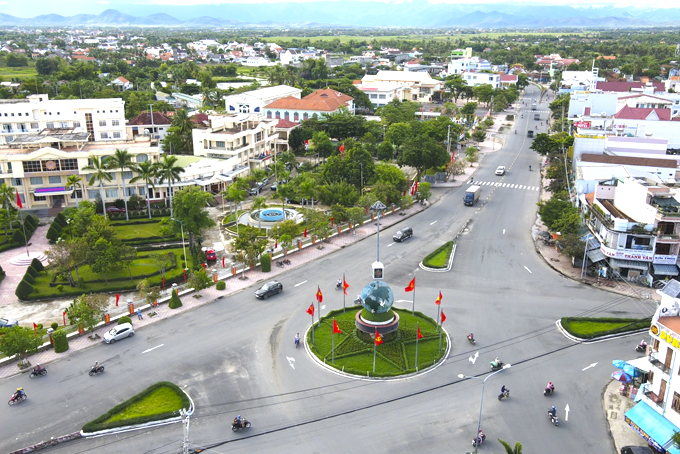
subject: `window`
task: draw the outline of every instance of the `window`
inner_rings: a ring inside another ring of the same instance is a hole
[[[109,188],[104,190],[107,198],[117,198],[118,196],[118,189],[116,188]]]
[[[20,194],[19,197],[23,205],[24,203],[25,205],[26,201],[24,194]]]
[[[100,138],[103,139],[108,139],[108,133],[104,132],[103,132],[101,133],[100,134]]]
[[[18,123],[17,126],[18,131],[23,132],[28,132],[28,129],[25,124],[21,123]]]
[[[60,184],[61,182],[61,176],[49,176],[48,178],[49,184]]]
[[[307,112],[306,111],[303,115],[303,120],[308,120],[309,117]]]
[[[46,196],[41,196],[34,194],[33,197],[36,202],[40,201],[44,201],[46,200]]]
[[[280,119],[281,117],[280,112],[278,111],[275,112],[275,117],[276,119]]]
[[[59,171],[60,170],[59,165],[59,161],[57,160],[47,160],[39,162],[41,163],[42,171],[49,172],[55,171]]]
[[[96,199],[99,194],[99,190],[88,190],[88,198],[91,199]]]
[[[113,137],[114,139],[119,138],[117,139],[121,138],[121,133],[119,132],[113,132]]]
[[[99,120],[99,126],[101,127],[105,127],[106,125],[106,120]]]
[[[655,339],[653,343],[653,347],[652,347],[654,351],[658,352],[660,344],[660,341],[657,339]]]
[[[126,196],[130,196],[135,195],[136,190],[135,189],[134,187],[128,187],[130,188],[126,188],[125,193]]]
[[[215,147],[218,148],[225,148],[225,141],[216,141],[215,143]]]
[[[676,392],[675,391],[673,396],[672,403],[672,408],[676,413],[680,413],[680,394],[679,394]]]
[[[39,123],[30,123],[30,128],[35,130],[39,129]]]
[[[12,128],[11,124],[4,124],[3,123],[2,128],[3,133],[9,133],[13,132],[13,128]]]
[[[43,183],[43,177],[30,177],[30,183],[33,185],[42,185]]]
[[[79,190],[75,190],[71,195],[71,199],[75,199],[76,197],[81,200],[83,199],[83,194],[82,190],[78,189]]]
[[[81,125],[80,121],[74,121],[73,123],[73,127],[76,128],[81,127]]]
[[[24,172],[41,172],[41,162],[39,161],[24,161],[23,164],[23,168]]]
[[[289,120],[289,112],[285,112],[284,117],[285,120]]]
[[[136,156],[136,162],[139,163],[148,161],[148,155],[144,154],[139,154],[137,155]]]
[[[55,128],[54,127],[54,123],[52,122],[47,122],[46,124],[46,128],[51,129]]]
[[[78,168],[77,159],[63,159],[61,160],[60,161],[61,169],[64,170],[78,170]]]
[[[258,142],[262,140],[262,132],[258,132],[257,134],[256,132],[256,136],[255,141]]]
[[[671,348],[667,348],[666,357],[664,363],[666,367],[671,368],[673,357],[673,351]]]
[[[380,94],[379,97],[379,99],[386,99],[386,95],[384,94]]]
[[[19,178],[13,178],[12,181],[13,186],[22,186],[22,180]]]
[[[128,180],[133,178],[133,172],[131,171],[124,171],[123,174],[123,179]]]
[[[112,120],[112,126],[119,126],[120,124],[119,120]]]
[[[142,186],[142,187],[137,188],[139,189],[139,195],[144,197],[145,195],[146,197],[146,188]]]
[[[378,95],[373,93],[371,95],[370,93],[370,98],[373,99],[377,99],[378,97]]]
[[[271,119],[272,117],[272,113],[271,111],[267,111],[267,119]]]
[[[67,128],[69,127],[68,122],[60,122],[60,128]]]

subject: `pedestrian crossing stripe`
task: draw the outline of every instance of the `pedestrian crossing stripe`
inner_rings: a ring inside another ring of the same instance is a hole
[[[539,186],[533,186],[517,184],[504,183],[500,182],[486,181],[474,181],[470,183],[469,182],[469,186],[475,185],[480,186],[490,186],[506,188],[515,189],[534,191],[539,191]]]

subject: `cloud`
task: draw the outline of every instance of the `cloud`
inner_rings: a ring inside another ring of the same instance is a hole
[[[0,6],[2,6],[7,4],[10,2],[4,1],[0,1]]]
[[[97,1],[95,2],[103,5],[106,5],[110,3],[109,1],[103,0],[99,0],[101,1]]]

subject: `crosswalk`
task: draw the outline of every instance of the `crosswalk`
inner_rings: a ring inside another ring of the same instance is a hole
[[[529,186],[525,185],[504,183],[500,182],[488,181],[474,181],[467,184],[470,186],[474,185],[481,186],[492,186],[504,188],[524,190],[533,191],[538,191],[540,188],[537,186]]]

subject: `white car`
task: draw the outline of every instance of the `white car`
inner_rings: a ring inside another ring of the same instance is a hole
[[[500,175],[500,176],[504,175],[506,171],[506,167],[504,166],[500,166],[496,169],[495,173],[496,175]]]
[[[104,334],[104,342],[109,343],[113,343],[121,339],[128,337],[132,337],[134,334],[134,330],[132,324],[128,323],[122,323],[112,328]]]

